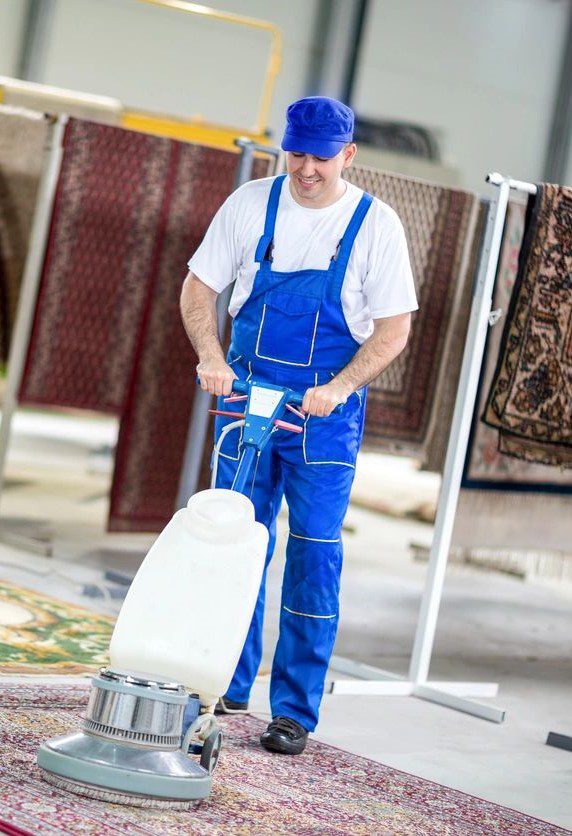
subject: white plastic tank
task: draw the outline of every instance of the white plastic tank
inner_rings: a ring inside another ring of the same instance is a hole
[[[212,489],[200,492],[191,497],[186,508],[177,511],[149,551],[133,581],[118,617],[110,644],[110,663],[114,670],[181,683],[192,692],[198,693],[203,704],[209,705],[226,692],[238,661],[249,627],[260,587],[268,541],[268,530],[254,519],[254,505],[246,496],[230,490]]]

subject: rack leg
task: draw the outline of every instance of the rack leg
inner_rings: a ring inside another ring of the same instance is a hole
[[[554,747],[562,749],[568,751],[572,751],[572,737],[567,735],[560,734],[555,732],[550,732],[547,737],[546,744]]]
[[[502,723],[505,719],[506,715],[506,711],[491,705],[480,703],[472,699],[468,699],[435,687],[432,685],[416,685],[413,689],[413,696],[483,719],[496,723]]]

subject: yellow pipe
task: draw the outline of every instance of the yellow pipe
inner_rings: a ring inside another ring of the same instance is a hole
[[[257,122],[253,129],[254,134],[262,135],[268,127],[269,114],[275,82],[281,66],[282,44],[282,36],[281,31],[276,25],[264,20],[222,11],[186,0],[138,0],[149,4],[202,16],[221,21],[267,31],[271,34],[271,42],[269,58],[258,111]]]
[[[201,119],[190,120],[171,115],[137,110],[123,106],[119,100],[98,96],[0,76],[0,103],[54,115],[65,114],[73,117],[121,127],[131,130],[237,152],[236,138],[242,136],[252,140],[258,145],[270,145],[267,135],[231,126],[214,124]]]
[[[121,127],[131,130],[184,141],[196,143],[210,147],[239,152],[234,140],[239,136],[243,136],[259,144],[270,144],[267,135],[200,121],[195,122],[179,120],[174,118],[157,116],[145,112],[125,110],[121,113],[119,123]]]

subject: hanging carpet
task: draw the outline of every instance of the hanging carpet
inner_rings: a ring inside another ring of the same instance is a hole
[[[195,369],[197,360],[184,329],[179,308],[179,299],[187,261],[199,245],[216,211],[234,188],[238,156],[230,152],[180,144],[173,184],[168,203],[163,237],[154,264],[154,277],[139,342],[137,358],[121,423],[115,462],[108,527],[112,531],[160,531],[174,514],[194,395],[197,388]],[[269,174],[269,160],[256,160],[253,173],[256,178]],[[205,459],[210,458],[210,449],[205,451]]]
[[[516,278],[519,256],[524,233],[526,207],[522,204],[509,202],[492,302],[492,310],[501,312],[501,318],[488,331],[476,403],[462,484],[462,488],[475,489],[572,493],[572,472],[556,466],[549,467],[502,454],[499,449],[499,431],[481,421],[499,353],[503,328]]]
[[[180,144],[173,141],[71,118],[65,130],[63,155],[20,397],[21,404],[81,408],[117,414],[123,408],[145,307],[155,274],[176,173]]]
[[[503,333],[499,356],[484,415],[484,421],[500,430],[500,450],[525,461],[571,468],[572,464],[572,188],[540,184],[537,195],[530,197],[523,245],[521,251],[517,276]]]
[[[364,443],[367,448],[410,454],[427,460],[429,439],[437,420],[439,382],[443,371],[451,366],[459,368],[463,345],[453,333],[460,319],[466,322],[468,298],[475,268],[476,252],[474,245],[479,207],[477,196],[469,192],[447,188],[361,166],[352,166],[345,175],[348,180],[389,204],[398,214],[405,228],[420,309],[413,316],[411,334],[406,348],[369,388]],[[436,443],[441,452],[434,455],[440,465],[443,456],[444,442],[440,438]]]
[[[7,362],[10,340],[15,320],[22,279],[44,158],[44,149],[47,137],[47,121],[43,115],[24,110],[0,106],[0,361]]]
[[[301,757],[291,758],[269,753],[260,746],[258,739],[266,724],[250,716],[222,717],[225,740],[209,799],[185,811],[158,810],[107,803],[71,794],[44,781],[36,764],[36,751],[40,744],[53,736],[77,731],[87,702],[88,689],[79,686],[43,684],[35,686],[24,684],[0,686],[0,731],[3,753],[0,780],[0,831],[25,834],[149,834],[255,834],[259,836],[294,834],[409,836],[495,836],[559,836],[570,831],[518,812],[312,740]]]
[[[194,370],[197,360],[184,331],[179,312],[179,297],[187,260],[199,244],[215,212],[233,189],[239,155],[71,118],[66,127],[61,168],[54,203],[33,326],[20,393],[20,404],[88,409],[122,416],[112,489],[109,528],[115,531],[160,531],[173,513],[195,387]],[[256,161],[257,177],[269,174],[269,160]]]
[[[422,469],[439,473],[443,473],[445,460],[454,411],[471,311],[471,305],[474,286],[477,276],[483,246],[489,206],[488,200],[480,202],[475,230],[468,256],[467,268],[463,275],[457,309],[451,323],[435,390],[430,422],[422,465]]]

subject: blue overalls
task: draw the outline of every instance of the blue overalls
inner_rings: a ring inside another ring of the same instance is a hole
[[[303,424],[303,434],[277,430],[260,455],[251,493],[257,517],[270,531],[266,567],[271,559],[276,537],[276,518],[284,494],[289,508],[289,532],[281,602],[280,631],[272,668],[270,694],[272,716],[288,716],[312,732],[317,723],[324,682],[337,631],[339,586],[342,563],[341,530],[349,499],[365,416],[365,389],[351,395],[341,412],[325,418],[308,416],[302,421],[289,414],[288,421]],[[274,272],[271,253],[280,194],[286,176],[275,177],[268,201],[264,231],[254,256],[259,264],[250,296],[234,318],[228,361],[240,379],[254,379],[287,386],[299,392],[329,382],[352,358],[360,346],[350,332],[342,310],[341,289],[353,243],[373,198],[365,192],[327,269],[309,269],[293,272]],[[234,701],[247,702],[261,659],[266,570],[265,570],[254,615],[239,663],[226,696]],[[231,487],[240,455],[242,435],[234,430],[223,440],[216,487]],[[216,438],[230,419],[218,417],[216,424]],[[221,398],[219,408],[226,409]]]

